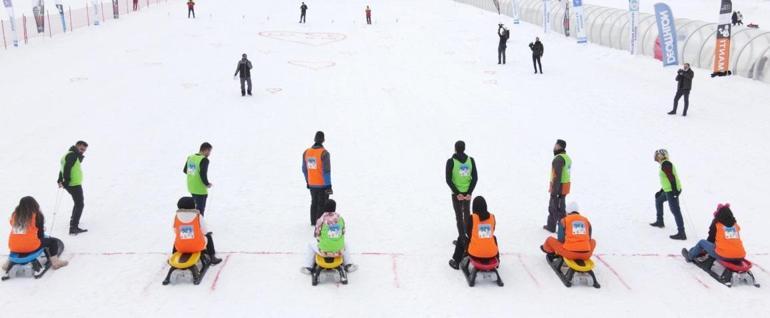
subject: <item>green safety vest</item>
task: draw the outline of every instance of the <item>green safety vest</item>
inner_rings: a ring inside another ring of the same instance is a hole
[[[664,160],[666,161],[661,162],[661,168],[659,172],[661,186],[664,192],[671,192],[675,189],[672,189],[672,185],[669,180],[667,176],[663,170],[662,167],[663,162],[667,162],[669,160]],[[682,187],[681,180],[680,182],[676,168],[672,162],[672,171],[677,184],[678,189],[675,190],[680,191],[681,191]]]
[[[188,190],[191,194],[200,195],[208,195],[208,189],[205,184],[204,184],[200,175],[200,163],[205,157],[200,154],[193,154],[188,157],[186,165],[187,167],[187,184]]]
[[[562,184],[571,183],[571,166],[572,162],[570,157],[565,153],[561,153],[563,154],[556,155],[562,157],[565,163],[562,169],[562,171],[560,183]]]
[[[76,158],[75,162],[70,172],[69,179],[69,183],[65,186],[70,186],[70,187],[82,185],[83,175],[83,171],[82,173],[80,158]],[[73,153],[73,151],[70,151],[62,157],[60,161],[60,172],[63,175],[66,158],[70,153]],[[66,179],[68,176],[62,176]]]
[[[338,223],[331,226],[324,224],[321,229],[318,247],[321,252],[328,253],[337,253],[343,251],[345,244],[343,231],[344,233],[345,223],[343,218],[339,216]]]
[[[462,193],[467,192],[469,188],[472,181],[473,161],[469,156],[465,163],[462,163],[458,160],[454,158],[453,159],[452,182],[458,190]]]

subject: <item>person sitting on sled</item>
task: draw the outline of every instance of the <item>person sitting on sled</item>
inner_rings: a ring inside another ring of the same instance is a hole
[[[216,256],[212,234],[212,232],[208,232],[203,217],[195,207],[195,200],[191,197],[183,197],[179,199],[177,206],[178,208],[175,215],[174,226],[175,239],[173,252],[190,253],[205,252],[209,257],[211,265],[219,264],[222,260]]]
[[[67,261],[59,259],[59,240],[45,234],[44,229],[45,220],[38,203],[33,197],[28,196],[22,198],[12,214],[10,221],[11,229],[8,242],[10,252],[20,254],[26,254],[35,252],[42,248],[47,248],[52,268],[57,269],[68,265]],[[1,268],[4,272],[8,270],[10,265],[9,261],[6,261]]]
[[[457,244],[454,256],[450,264],[463,256],[468,256],[479,260],[494,259],[499,257],[499,252],[496,235],[494,235],[496,227],[496,220],[494,215],[487,210],[487,204],[483,196],[478,196],[473,200],[472,209],[471,222],[468,223],[469,242],[467,250],[463,252],[461,244]],[[462,266],[467,266],[467,263],[463,263]]]
[[[703,254],[707,254],[713,258],[728,261],[741,261],[746,255],[740,235],[740,227],[735,220],[729,204],[719,204],[714,214],[714,218],[710,226],[707,240],[701,240],[693,247],[689,251],[689,256],[687,260],[689,263]]]
[[[557,255],[567,259],[576,260],[589,260],[593,253],[596,243],[592,238],[592,229],[589,220],[585,217],[579,214],[579,208],[576,202],[571,202],[566,206],[567,215],[561,219],[558,225],[558,238],[548,237],[544,244],[541,246],[541,250],[547,254],[552,255]]]
[[[324,212],[315,223],[314,238],[308,245],[308,252],[306,258],[306,269],[311,270],[315,264],[315,256],[318,255],[325,257],[336,257],[342,255],[344,267],[345,271],[351,271],[355,269],[350,257],[345,239],[346,228],[344,218],[336,212],[336,202],[329,198],[324,205]]]

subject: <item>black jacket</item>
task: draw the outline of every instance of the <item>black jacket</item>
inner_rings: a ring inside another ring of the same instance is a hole
[[[510,36],[510,35],[509,31],[504,29],[501,26],[498,30],[499,42],[499,48],[506,48],[507,46],[507,42]]]
[[[252,67],[251,63],[248,59],[244,58],[243,58],[238,62],[237,67],[234,76],[240,74],[240,78],[250,78],[250,71]]]
[[[562,150],[557,153],[552,161],[552,169],[554,173],[551,182],[551,187],[550,192],[552,196],[558,195],[562,195],[562,186],[561,182],[563,169],[566,163],[564,159],[558,154],[566,153],[566,151]]]
[[[679,194],[681,190],[681,186],[677,184],[675,174],[674,176],[673,169],[673,165],[670,161],[666,161],[662,163],[661,168],[667,177],[672,187],[672,191],[676,194],[678,195]]]
[[[302,6],[301,4],[300,10],[301,8],[301,13],[304,14],[305,14],[308,8],[307,5],[303,4]]]
[[[69,185],[71,174],[71,170],[75,163],[78,159],[82,162],[84,158],[83,154],[79,152],[75,146],[71,146],[69,149],[69,153],[65,156],[65,163],[63,169],[59,173],[57,183],[61,183],[65,185],[65,186]]]
[[[544,52],[544,47],[542,43],[543,42],[537,41],[533,43],[528,44],[530,45],[529,46],[532,51],[533,57],[542,57]]]
[[[736,221],[733,215],[729,213],[724,212],[724,210],[720,210],[714,218],[710,226],[709,230],[709,234],[707,240],[713,243],[715,242],[716,234],[716,224],[721,223],[726,226],[731,227],[735,225]]]
[[[451,190],[453,194],[471,194],[475,188],[478,179],[477,174],[477,166],[474,159],[468,156],[464,153],[459,154],[454,154],[451,158],[447,160],[445,174],[447,183]],[[452,174],[454,166],[454,163],[453,159],[457,159],[459,161],[463,163],[470,159],[472,165],[472,169],[471,174],[472,180],[467,192],[461,193],[457,188],[452,181]]]
[[[677,89],[680,90],[691,90],[692,84],[692,80],[694,76],[694,73],[691,68],[686,71],[682,69],[679,70],[676,77],[676,81],[678,82]]]
[[[201,179],[204,184],[204,185],[209,186],[210,184],[207,177],[207,173],[209,164],[209,159],[205,157],[201,160],[199,169],[200,171],[200,175]],[[183,173],[187,175],[187,163],[186,161],[183,169]]]

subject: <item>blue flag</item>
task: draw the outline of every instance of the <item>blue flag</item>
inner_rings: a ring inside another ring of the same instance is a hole
[[[675,20],[669,6],[664,3],[656,3],[654,7],[659,35],[659,40],[662,53],[662,61],[664,66],[679,65],[678,56],[677,35],[675,25]]]

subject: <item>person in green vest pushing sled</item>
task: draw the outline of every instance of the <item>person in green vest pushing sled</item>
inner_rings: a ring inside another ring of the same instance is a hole
[[[74,204],[71,216],[69,232],[70,235],[77,235],[88,231],[79,227],[80,221],[84,207],[84,197],[82,185],[83,179],[83,174],[81,164],[84,159],[84,154],[88,147],[88,143],[82,141],[77,141],[75,145],[70,147],[68,152],[61,158],[59,175],[57,181],[59,188],[64,188],[72,197]]]
[[[464,141],[460,140],[454,144],[455,152],[446,162],[445,175],[446,182],[452,192],[452,203],[456,217],[457,239],[453,242],[455,246],[455,251],[452,258],[449,261],[449,266],[456,270],[459,269],[459,263],[467,247],[469,240],[469,233],[467,233],[467,226],[471,223],[470,206],[472,195],[478,180],[477,167],[474,158],[469,156],[465,153],[466,145]]]
[[[663,211],[663,203],[668,202],[670,210],[674,217],[677,227],[677,234],[669,236],[673,240],[687,240],[685,232],[683,220],[679,202],[679,197],[682,190],[682,186],[676,168],[669,159],[669,152],[665,149],[660,149],[655,152],[654,159],[660,164],[659,175],[661,186],[661,190],[655,193],[657,218],[655,222],[650,224],[652,227],[664,228]]]
[[[208,181],[208,177],[209,157],[213,148],[211,144],[205,141],[200,147],[198,153],[188,156],[183,171],[187,177],[187,187],[195,202],[195,208],[199,211],[201,215],[204,215],[208,194],[208,189],[214,185]]]
[[[357,267],[351,262],[350,254],[345,239],[346,226],[344,218],[336,212],[336,201],[330,199],[325,202],[324,212],[316,222],[314,233],[314,238],[308,245],[308,251],[306,257],[306,267],[303,267],[303,272],[312,275],[312,285],[318,285],[320,273],[326,271],[335,271],[339,273],[339,279],[341,284],[347,284],[347,273],[355,271]]]

